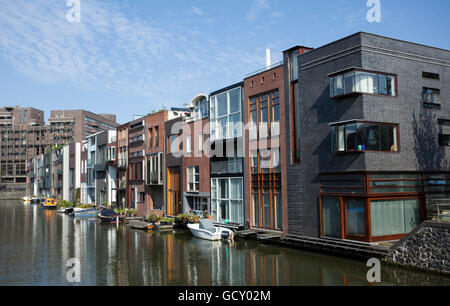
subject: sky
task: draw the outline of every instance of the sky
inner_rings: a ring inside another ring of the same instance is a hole
[[[296,45],[318,47],[360,31],[372,33],[450,50],[450,0],[381,0],[381,22],[369,22],[366,17],[369,10],[366,0],[148,0],[80,0],[80,22],[70,22],[67,17],[69,11],[68,0],[0,0],[0,106],[34,107],[45,111],[48,119],[51,110],[85,109],[97,113],[116,113],[119,124],[131,121],[134,115],[143,115],[163,107],[182,107],[198,93],[209,93],[240,81],[248,74],[264,67],[266,48],[271,48],[272,64],[282,60],[281,52]]]

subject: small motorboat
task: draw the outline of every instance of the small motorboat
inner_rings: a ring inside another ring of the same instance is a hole
[[[31,204],[40,204],[40,199],[38,197],[34,196],[31,198]]]
[[[22,198],[22,199],[25,204],[30,204],[31,202],[31,198],[27,196],[25,197]]]
[[[42,204],[43,208],[46,209],[57,209],[57,207],[55,199],[51,198],[46,198],[46,200],[44,204]]]
[[[82,208],[75,209],[75,207],[73,211],[69,213],[69,216],[72,216],[76,218],[92,218],[97,216],[98,212],[96,208],[88,209],[80,209]]]
[[[189,224],[187,225],[189,229],[194,236],[195,237],[211,241],[229,240],[234,238],[234,232],[229,229],[221,227],[216,227],[210,220],[206,219],[202,219],[199,224]]]
[[[104,209],[96,216],[104,222],[111,223],[120,223],[124,220],[113,210],[111,209]]]

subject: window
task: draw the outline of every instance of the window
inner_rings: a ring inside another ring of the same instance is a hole
[[[422,74],[423,79],[424,78],[439,80],[440,79],[440,75],[436,73],[424,72]]]
[[[281,189],[281,172],[279,151],[270,155],[264,156],[259,152],[253,151],[250,152],[251,162],[251,175],[252,179],[251,184],[253,215],[253,224],[255,227],[278,230],[282,228],[282,212]]]
[[[204,148],[205,136],[204,134],[199,134],[199,144],[198,149],[199,147],[199,152],[204,152]]]
[[[298,79],[298,57],[299,53],[298,50],[297,50],[290,52],[290,59],[291,81],[299,80]]]
[[[356,93],[363,93],[381,95],[396,97],[395,77],[394,75],[379,73],[375,73],[356,70],[351,71],[343,74],[332,76],[330,78],[330,97],[334,97]]]
[[[211,181],[211,208],[213,219],[217,222],[228,222],[242,224],[244,223],[243,212],[243,178],[213,178]]]
[[[159,126],[155,126],[154,128],[155,136],[155,142],[154,146],[157,147],[159,147]]]
[[[153,129],[151,128],[149,128],[149,147],[152,148],[153,146]]]
[[[420,224],[421,218],[420,220],[419,199],[393,199],[391,200],[372,200],[370,206],[372,233],[372,237],[377,237],[393,235],[406,234],[416,228]]]
[[[423,103],[427,106],[440,108],[440,91],[439,89],[431,88],[424,87],[422,93],[422,99]]]
[[[250,98],[250,119],[253,124],[253,128],[250,132],[250,139],[265,138],[270,136],[274,137],[280,135],[280,123],[279,125],[280,117],[279,92],[280,91],[276,90],[271,92],[262,94],[254,97]]]
[[[191,153],[192,151],[192,136],[187,136],[186,139],[186,153]]]
[[[439,145],[442,146],[450,146],[450,135],[439,134]]]
[[[187,177],[188,191],[192,192],[193,191],[199,191],[199,167],[197,166],[193,167],[188,167],[187,170]]]
[[[203,98],[199,101],[198,101],[194,108],[193,113],[193,119],[196,120],[197,120],[209,117],[208,116],[208,100],[205,98]]]
[[[368,151],[391,152],[398,152],[398,125],[392,124],[362,122],[358,122],[351,122],[332,126],[331,141],[333,153],[340,152],[359,152]]]
[[[171,135],[170,138],[170,153],[175,153],[179,151],[178,136],[179,135]]]
[[[236,124],[242,124],[241,113],[241,88],[239,87],[212,97],[211,100],[211,140],[213,141],[217,139],[228,139],[242,136],[242,126]]]

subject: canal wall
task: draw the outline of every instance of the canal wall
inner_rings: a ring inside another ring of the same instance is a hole
[[[12,192],[0,191],[0,200],[16,200],[20,199],[24,196],[24,192]]]
[[[439,272],[450,275],[450,223],[445,222],[425,221],[417,228],[406,236],[392,247],[390,253],[385,259],[387,262],[403,266],[418,268],[424,270]]]

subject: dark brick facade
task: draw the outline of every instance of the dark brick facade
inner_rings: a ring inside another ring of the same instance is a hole
[[[364,33],[358,33],[298,56],[299,78],[298,98],[300,109],[300,161],[293,164],[291,156],[291,140],[287,144],[287,168],[289,224],[289,233],[316,237],[320,235],[319,192],[319,173],[358,171],[439,171],[448,170],[449,147],[438,147],[438,130],[437,119],[450,119],[450,55],[449,51]],[[366,152],[362,154],[333,154],[331,148],[331,123],[355,119],[376,122],[395,123],[399,125],[400,133],[399,142],[400,152]],[[329,74],[352,67],[395,74],[397,78],[398,97],[393,97],[363,94],[338,99],[330,98]],[[424,107],[421,96],[423,87],[440,88],[441,110],[431,110]],[[432,72],[440,74],[440,80],[430,80],[422,77],[422,72]],[[291,117],[286,117],[287,139],[292,138]],[[285,77],[288,81],[289,71],[287,64],[289,59],[287,51],[284,55],[285,61]],[[285,103],[286,112],[289,112],[289,104]],[[290,93],[285,87],[286,98]]]

